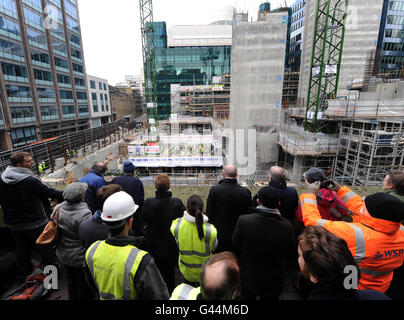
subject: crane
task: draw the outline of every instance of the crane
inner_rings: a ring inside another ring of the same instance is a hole
[[[305,118],[304,125],[306,131],[314,132],[318,132],[323,129],[324,121],[321,121],[321,113],[327,109],[327,99],[335,99],[337,95],[345,32],[345,24],[348,11],[348,0],[317,0],[317,9],[313,43],[312,59]]]
[[[145,91],[146,109],[147,120],[148,142],[159,142],[159,119],[157,103],[157,84],[156,75],[155,56],[154,33],[153,8],[152,0],[139,0],[140,12],[141,29],[144,72]]]

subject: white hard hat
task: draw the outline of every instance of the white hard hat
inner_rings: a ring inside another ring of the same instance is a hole
[[[132,197],[128,193],[121,191],[111,195],[104,203],[103,207],[103,211],[101,215],[101,219],[106,222],[116,222],[121,221],[129,217],[134,214],[134,213],[140,206],[136,205]]]

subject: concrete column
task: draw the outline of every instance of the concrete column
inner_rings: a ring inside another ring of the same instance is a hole
[[[303,171],[303,156],[294,156],[293,170],[291,180],[298,185],[301,185],[302,182],[301,182]]]

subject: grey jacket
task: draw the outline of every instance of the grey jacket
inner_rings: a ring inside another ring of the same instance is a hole
[[[60,205],[59,218],[59,227],[58,231],[60,236],[56,246],[56,255],[60,262],[63,264],[74,267],[81,267],[85,265],[85,255],[86,249],[80,240],[79,235],[79,226],[81,222],[91,216],[92,214],[90,210],[85,202],[75,203],[70,203],[65,201]],[[56,223],[57,215],[53,213],[53,219]],[[56,207],[54,211],[55,212],[57,207]]]

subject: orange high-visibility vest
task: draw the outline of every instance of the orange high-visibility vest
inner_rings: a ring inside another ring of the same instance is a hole
[[[367,212],[364,202],[360,196],[356,194],[347,187],[344,186],[336,193],[353,213],[353,223],[349,223],[341,221],[332,221],[322,219],[319,212],[315,195],[306,193],[300,196],[303,219],[305,225],[321,226],[345,240],[352,254],[359,266],[361,273],[358,289],[371,289],[383,292],[386,292],[390,285],[393,275],[393,271],[404,263],[404,229],[399,222],[393,222],[385,220],[373,218]]]

